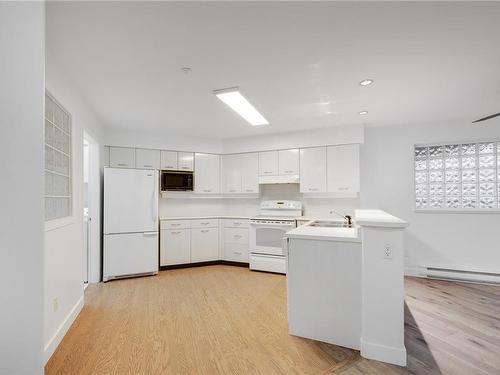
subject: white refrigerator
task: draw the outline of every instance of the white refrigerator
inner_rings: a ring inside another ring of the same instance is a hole
[[[154,170],[124,169],[117,168],[104,168],[104,240],[103,263],[103,282],[111,279],[132,276],[158,273],[158,187],[159,183],[158,172]]]

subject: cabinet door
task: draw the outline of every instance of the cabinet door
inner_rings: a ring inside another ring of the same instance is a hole
[[[195,174],[194,178],[195,182],[195,193],[206,194],[220,193],[220,159],[219,155],[210,154],[196,153],[195,158]]]
[[[241,155],[237,154],[231,155],[223,155],[221,160],[222,170],[222,193],[241,193],[242,189],[241,166]]]
[[[109,163],[110,167],[134,168],[135,168],[135,148],[115,147],[110,147],[109,154]]]
[[[218,227],[216,228],[199,228],[191,230],[191,263],[219,260],[219,231]]]
[[[178,153],[175,151],[161,151],[161,169],[164,170],[176,170],[178,169],[177,156]]]
[[[145,169],[160,169],[160,150],[144,149],[136,149],[136,168]]]
[[[327,182],[328,192],[339,193],[358,193],[360,190],[359,155],[359,144],[349,144],[351,145],[329,146],[327,149],[327,162],[328,168],[327,172],[328,178]]]
[[[265,176],[278,175],[278,151],[268,151],[264,152],[258,152],[259,164],[259,176]]]
[[[259,168],[258,153],[247,153],[245,154],[241,154],[240,160],[241,180],[241,191],[244,193],[259,193]]]
[[[299,174],[299,149],[292,149],[288,150],[283,150],[279,151],[279,175],[294,175]]]
[[[177,155],[178,164],[177,166],[179,170],[184,170],[193,171],[194,163],[194,153],[188,152],[178,152]]]
[[[163,266],[191,263],[191,242],[190,229],[176,229],[174,230],[160,230],[160,265]]]
[[[316,147],[312,148],[300,149],[300,191],[304,193],[309,193],[326,192],[327,178],[326,174],[327,170],[326,164],[327,160],[326,155],[326,147]]]

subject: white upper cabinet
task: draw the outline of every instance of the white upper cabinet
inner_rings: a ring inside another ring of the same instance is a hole
[[[198,193],[207,194],[220,193],[220,159],[219,155],[212,154],[196,153],[195,156],[195,173],[194,177],[195,185],[195,192]]]
[[[259,174],[261,176],[269,176],[278,175],[279,171],[278,164],[278,151],[268,151],[264,152],[258,152]]]
[[[135,148],[117,147],[109,147],[109,166],[112,167],[131,168],[135,168]]]
[[[222,193],[259,193],[258,174],[258,153],[246,153],[242,154],[222,155]]]
[[[184,170],[193,171],[194,165],[194,153],[190,152],[178,152],[177,158],[178,162],[178,169],[180,170]]]
[[[288,150],[280,150],[278,154],[279,164],[279,175],[295,175],[299,174],[299,149],[290,149]]]
[[[259,193],[259,162],[257,153],[247,153],[240,155],[241,185],[241,189],[242,193]]]
[[[313,147],[313,148],[300,149],[300,191],[304,193],[312,193],[327,192],[327,153],[326,147]]]
[[[242,181],[241,158],[242,155],[238,154],[233,154],[229,155],[223,155],[221,163],[222,165],[222,193],[241,193],[242,189]]]
[[[360,178],[359,155],[359,144],[348,144],[350,145],[328,146],[327,149],[327,163],[328,167],[327,172],[327,180],[328,192],[335,193],[358,193],[360,190]]]
[[[164,170],[176,170],[178,169],[177,158],[177,154],[179,154],[175,151],[161,151],[161,169]]]
[[[135,158],[136,162],[135,167],[142,169],[160,169],[160,151],[151,149],[136,149],[136,154]]]

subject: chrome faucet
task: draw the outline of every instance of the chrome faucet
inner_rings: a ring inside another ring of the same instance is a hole
[[[331,215],[334,214],[343,218],[346,220],[346,224],[348,228],[351,228],[352,226],[352,217],[349,215],[343,215],[339,213],[334,210],[332,210],[329,212]]]

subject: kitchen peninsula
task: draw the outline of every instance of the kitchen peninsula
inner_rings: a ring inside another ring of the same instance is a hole
[[[381,210],[355,210],[355,226],[345,227],[335,222],[321,221],[312,221],[288,232],[283,242],[287,253],[287,267],[288,321],[290,334],[313,339],[360,350],[362,356],[368,358],[404,366],[406,365],[406,349],[404,345],[404,277],[403,230],[408,224],[404,221]]]

